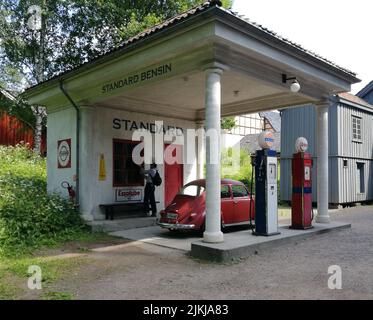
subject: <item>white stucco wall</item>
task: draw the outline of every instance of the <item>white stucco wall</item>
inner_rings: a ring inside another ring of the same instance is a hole
[[[76,113],[73,107],[48,114],[47,123],[48,132],[47,135],[47,189],[49,193],[59,193],[65,197],[69,197],[67,191],[61,187],[61,182],[65,181],[75,185],[73,178],[75,174],[76,154],[76,141],[75,137],[76,133]],[[71,164],[71,168],[57,169],[57,141],[67,139],[71,138],[71,149],[75,151],[72,152]]]
[[[157,121],[163,121],[165,126],[181,127],[184,131],[189,128],[196,129],[195,122],[172,118],[168,118],[114,109],[90,107],[81,107],[80,160],[80,210],[85,220],[103,219],[104,215],[98,206],[99,204],[115,202],[115,192],[117,188],[113,188],[113,139],[119,139],[132,140],[132,130],[125,130],[124,126],[120,129],[113,128],[113,118],[124,119],[139,122],[153,123]],[[75,148],[76,144],[75,133],[76,118],[74,109],[72,108],[48,114],[48,192],[59,192],[67,197],[67,191],[61,188],[60,184],[64,180],[74,184],[72,178],[75,173],[76,155]],[[57,169],[57,140],[72,138],[72,164],[71,169]],[[183,184],[196,179],[197,174],[197,165],[196,160],[192,164],[188,164],[184,160]],[[162,185],[156,188],[156,200],[160,202],[157,206],[157,210],[164,209],[164,165],[158,165],[158,169],[163,181]],[[99,163],[101,154],[105,154],[106,180],[99,181]],[[183,156],[186,161],[186,148],[184,148]],[[122,189],[127,187],[119,187]]]

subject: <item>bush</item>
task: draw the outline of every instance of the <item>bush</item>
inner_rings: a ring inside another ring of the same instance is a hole
[[[240,167],[238,171],[234,172],[226,173],[226,169],[230,167],[231,165],[232,148],[228,148],[227,150],[223,150],[222,155],[222,178],[232,179],[243,182],[247,186],[250,192],[251,182],[253,178],[253,184],[252,189],[254,195],[255,193],[255,176],[252,177],[252,173],[253,169],[251,163],[251,157],[249,153],[244,150],[240,150]],[[280,195],[280,163],[278,163],[278,172],[277,176],[278,192],[278,198]]]
[[[232,164],[231,158],[232,154],[232,148],[228,148],[227,150],[223,150],[222,155],[222,178],[232,179],[243,182],[250,190],[250,186],[252,177],[252,168],[250,155],[244,150],[240,150],[240,166],[238,171],[234,172],[228,172],[231,170],[227,170]],[[253,193],[255,193],[255,187],[253,184]],[[255,180],[255,176],[254,178],[253,180]]]
[[[47,194],[46,189],[46,160],[36,155],[24,145],[18,145],[14,147],[8,147],[0,146],[0,253],[3,253],[11,248],[21,250],[53,242],[62,239],[66,239],[81,231],[84,226],[79,214],[75,210],[70,202],[57,195]]]

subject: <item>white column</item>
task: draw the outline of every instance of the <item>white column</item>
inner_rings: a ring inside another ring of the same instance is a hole
[[[329,223],[330,219],[328,211],[329,198],[328,163],[329,154],[328,143],[328,110],[329,106],[326,102],[322,104],[317,106],[316,105],[317,111],[317,210],[318,214],[317,215],[316,222],[321,223]]]
[[[204,144],[204,140],[205,136],[203,132],[204,132],[204,121],[201,121],[197,122],[197,173],[197,179],[203,179],[204,177],[204,169],[205,159],[204,150],[205,152]]]
[[[224,70],[214,67],[205,70],[206,74],[205,102],[206,140],[206,213],[204,237],[203,241],[213,243],[223,242],[224,237],[221,231],[221,206],[220,191],[221,187],[220,174],[220,126],[221,104],[221,75]]]
[[[95,143],[94,138],[95,111],[94,107],[88,106],[79,106],[81,119],[80,124],[80,144],[79,151],[80,155],[79,184],[79,202],[80,206],[79,209],[84,220],[89,221],[94,220],[93,210],[96,205],[94,195],[94,188],[98,178],[95,166],[99,159],[95,157],[94,148]],[[103,215],[99,214],[98,213],[97,218],[103,218]]]

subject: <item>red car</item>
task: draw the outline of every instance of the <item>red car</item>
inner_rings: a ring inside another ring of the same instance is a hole
[[[167,228],[170,230],[198,230],[203,231],[205,226],[205,179],[200,179],[186,184],[176,196],[168,207],[160,213],[160,218],[157,224],[163,228]],[[226,179],[221,179],[221,216],[222,228],[229,226],[246,224],[250,224],[250,202],[251,204],[251,216],[252,222],[255,217],[255,208],[254,199],[251,200],[250,194],[244,184],[238,181]]]

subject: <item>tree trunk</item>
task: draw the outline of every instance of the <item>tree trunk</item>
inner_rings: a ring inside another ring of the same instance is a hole
[[[36,112],[36,121],[34,133],[34,152],[38,154],[41,154],[41,150],[42,134],[42,129],[43,111],[43,107],[37,107],[35,108]]]
[[[37,79],[38,83],[43,82],[44,80],[45,57],[44,53],[45,37],[46,22],[43,16],[44,12],[46,9],[46,4],[43,0],[43,9],[42,7],[43,12],[41,18],[41,22],[40,37],[39,41],[40,41],[39,51],[36,69],[37,69]],[[40,106],[36,106],[35,109],[36,123],[34,133],[34,152],[40,155],[41,151],[42,129],[42,125],[43,119],[45,115],[44,108]]]

